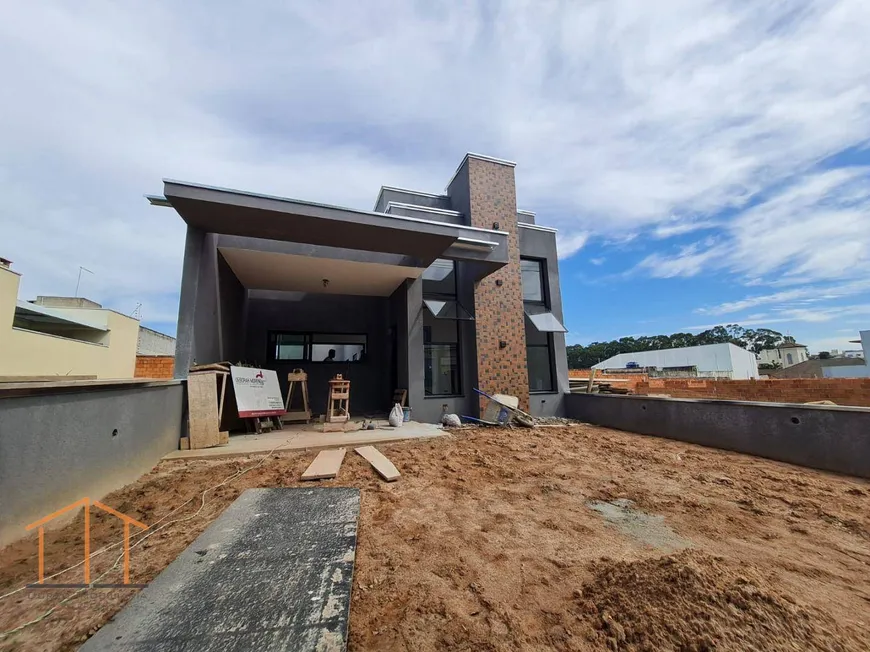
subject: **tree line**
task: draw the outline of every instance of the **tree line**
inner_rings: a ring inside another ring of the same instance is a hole
[[[587,345],[572,345],[567,347],[568,366],[572,369],[585,369],[618,354],[723,343],[731,343],[756,353],[764,349],[772,348],[789,341],[793,342],[794,338],[770,329],[748,329],[735,324],[718,326],[696,334],[688,333],[636,337],[627,337],[605,342],[594,342]]]

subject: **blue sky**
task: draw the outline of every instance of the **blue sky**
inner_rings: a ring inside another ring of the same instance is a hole
[[[516,160],[519,207],[537,211],[539,222],[559,228],[562,286],[570,341],[580,343],[629,335],[666,333],[728,323],[781,330],[819,350],[845,347],[870,321],[870,125],[870,4],[861,0],[750,3],[707,0],[548,2],[259,2],[255,11],[243,3],[67,2],[44,0],[6,9],[0,25],[0,57],[7,62],[0,116],[0,251],[23,275],[21,297],[73,293],[79,264],[96,272],[82,280],[82,294],[128,314],[141,302],[144,324],[174,333],[184,236],[183,222],[171,211],[148,207],[141,195],[160,191],[163,176],[369,209],[382,183],[439,193],[466,150]]]

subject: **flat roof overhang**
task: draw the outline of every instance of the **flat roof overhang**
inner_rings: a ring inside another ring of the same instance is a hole
[[[410,256],[418,259],[424,268],[440,257],[480,262],[479,270],[490,273],[507,262],[507,232],[499,231],[397,215],[356,210],[303,201],[164,179],[164,198],[148,197],[153,204],[172,206],[187,224],[204,232]]]
[[[18,316],[29,321],[81,328],[103,332],[108,332],[109,329],[103,326],[78,319],[65,315],[62,311],[39,305],[23,301],[17,301],[15,311],[15,316]]]

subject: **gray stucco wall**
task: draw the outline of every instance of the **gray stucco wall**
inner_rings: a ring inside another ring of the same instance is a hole
[[[419,219],[431,220],[460,225],[468,225],[468,220],[467,215],[461,214],[454,211],[444,212],[427,210],[423,207],[399,206],[393,205],[390,209],[389,214],[409,217]]]
[[[27,535],[24,526],[82,498],[100,499],[108,493],[134,481],[158,463],[163,455],[177,448],[181,430],[184,383],[177,381],[92,385],[77,389],[54,390],[43,388],[22,396],[0,396],[0,546]]]
[[[517,219],[518,223],[523,223],[535,225],[536,221],[536,217],[534,214],[527,212],[522,212],[518,210],[517,215]]]
[[[394,291],[389,300],[389,325],[391,337],[395,337],[396,344],[395,361],[395,388],[402,388],[409,389],[411,371],[409,366],[408,349],[407,286],[409,282],[407,281]]]
[[[205,234],[200,230],[187,226],[183,263],[177,327],[176,358],[174,372],[175,378],[185,378],[194,356],[194,326],[201,265],[205,240]]]
[[[264,299],[249,299],[248,305],[245,353],[245,360],[277,371],[282,390],[286,396],[287,374],[295,368],[301,368],[308,373],[308,385],[312,410],[318,413],[325,412],[328,390],[328,381],[339,373],[351,381],[351,394],[350,411],[353,416],[388,412],[393,389],[391,385],[393,367],[389,329],[390,298],[341,295],[311,294],[298,301],[280,301]],[[268,331],[297,331],[301,332],[367,334],[367,359],[360,363],[335,362],[285,363],[267,363]]]
[[[554,232],[521,227],[518,230],[521,256],[545,260],[550,307],[556,318],[564,325],[563,310],[555,234]],[[570,391],[565,337],[564,333],[553,333],[553,358],[556,373],[555,384],[556,391],[552,393],[530,393],[530,412],[535,416],[564,416],[564,395]]]
[[[451,210],[450,198],[444,195],[432,196],[432,193],[418,193],[411,190],[406,190],[386,188],[382,188],[377,199],[376,204],[373,210],[380,212],[384,212],[389,202],[394,202],[412,204],[420,206]]]
[[[450,209],[458,211],[469,217],[471,213],[470,192],[468,175],[465,170],[468,165],[467,157],[463,162],[448,186],[447,193],[450,199]]]
[[[218,307],[219,311],[220,361],[238,362],[244,355],[244,322],[246,305],[246,290],[221,254],[217,252]]]
[[[566,396],[567,416],[588,423],[646,435],[652,435],[749,454],[808,467],[870,478],[870,409],[866,408],[663,398],[639,396],[612,396],[573,394]]]

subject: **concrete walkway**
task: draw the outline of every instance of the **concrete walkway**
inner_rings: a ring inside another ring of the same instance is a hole
[[[358,488],[279,488],[275,489],[248,489],[153,581],[81,648],[81,652],[217,652],[254,651],[342,652],[346,647],[360,499]]]
[[[243,435],[231,435],[227,445],[210,448],[194,450],[177,450],[165,455],[163,459],[194,459],[226,457],[268,452],[274,449],[287,450],[365,445],[403,440],[428,438],[442,436],[444,432],[439,425],[419,423],[410,421],[397,428],[382,425],[377,430],[355,430],[348,432],[321,432],[311,425],[286,425],[284,430],[261,434]]]

